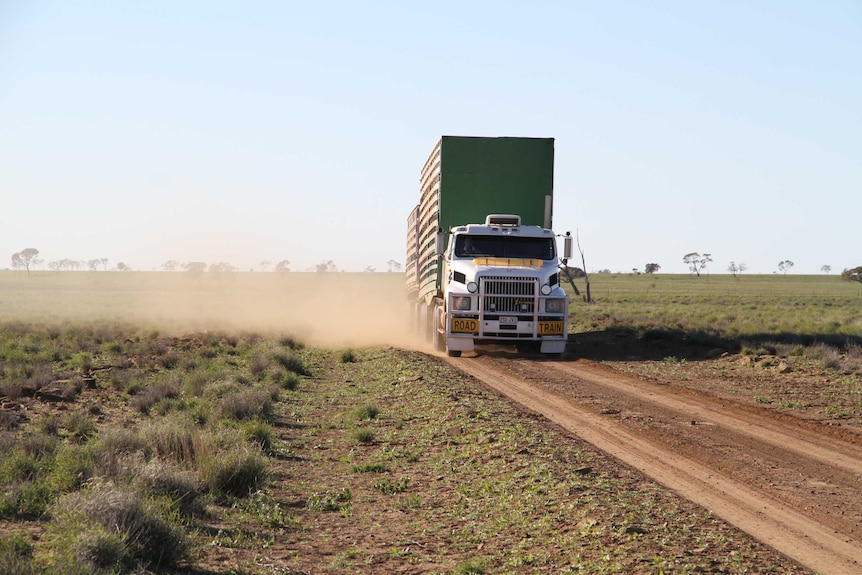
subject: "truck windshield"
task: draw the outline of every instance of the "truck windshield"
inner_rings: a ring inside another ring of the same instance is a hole
[[[455,237],[455,245],[454,252],[456,257],[465,257],[469,258],[484,257],[517,258],[549,260],[555,260],[555,244],[553,238],[531,238],[507,236],[459,235]]]

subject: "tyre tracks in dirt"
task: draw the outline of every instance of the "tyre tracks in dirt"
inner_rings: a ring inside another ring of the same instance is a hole
[[[678,386],[662,385],[619,373],[589,360],[565,361],[532,360],[494,353],[456,359],[447,358],[452,365],[641,472],[792,559],[822,574],[857,575],[862,572],[862,445],[789,421]]]

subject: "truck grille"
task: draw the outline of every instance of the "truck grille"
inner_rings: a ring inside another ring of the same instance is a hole
[[[509,277],[489,276],[480,278],[480,294],[482,301],[482,308],[485,313],[495,313],[534,314],[537,286],[537,279],[529,277]]]

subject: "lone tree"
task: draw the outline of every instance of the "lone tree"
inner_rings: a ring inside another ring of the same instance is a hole
[[[290,260],[282,260],[276,264],[275,269],[276,272],[283,275],[285,273],[290,272]]]
[[[828,274],[831,272],[831,266],[829,265],[822,265],[820,269],[823,273]]]
[[[644,273],[648,274],[652,274],[655,273],[659,271],[661,266],[659,264],[655,263],[649,263],[645,265]]]
[[[398,262],[394,260],[389,260],[387,263],[388,271],[391,272],[399,272],[401,269],[401,264]]]
[[[25,269],[30,276],[30,267],[40,252],[34,248],[27,248],[12,255],[12,265],[13,269]]]
[[[202,281],[203,275],[208,265],[204,262],[196,261],[187,262],[182,265],[188,275],[189,279],[198,281],[199,287],[202,287]]]
[[[165,271],[172,272],[176,270],[180,266],[180,262],[176,260],[168,260],[163,263],[161,267]]]
[[[315,270],[319,273],[337,272],[338,268],[337,267],[332,260],[327,260],[316,265]]]
[[[778,263],[778,268],[785,276],[787,272],[787,271],[794,266],[794,262],[788,259],[789,260],[784,260]]]
[[[734,278],[738,278],[738,275],[745,271],[747,267],[745,263],[736,264],[734,261],[731,261],[727,269],[732,274]]]
[[[693,253],[686,254],[683,258],[684,263],[688,265],[690,270],[700,277],[702,271],[707,267],[708,263],[712,262],[711,254],[706,253],[702,255],[696,252],[691,252]]]

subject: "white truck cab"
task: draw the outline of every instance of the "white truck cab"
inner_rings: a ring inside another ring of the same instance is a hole
[[[537,343],[541,352],[547,354],[562,354],[565,350],[568,331],[568,297],[561,286],[555,235],[553,231],[538,226],[522,225],[520,216],[509,214],[493,214],[487,216],[484,224],[473,224],[451,228],[446,251],[440,249],[443,262],[443,301],[435,305],[433,341],[435,348],[455,357],[474,349],[475,344],[486,342]],[[571,256],[571,241],[566,240],[566,258]]]

